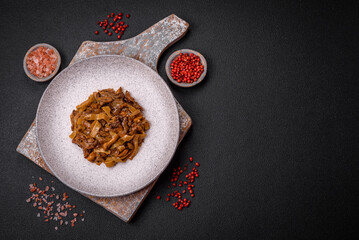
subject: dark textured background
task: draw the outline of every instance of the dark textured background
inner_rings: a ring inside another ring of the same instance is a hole
[[[299,1],[216,1],[96,1],[1,1],[0,30],[1,37],[0,56],[0,127],[0,152],[1,156],[0,173],[0,239],[43,239],[48,238],[71,239],[257,239],[353,239],[358,227],[358,89],[354,83],[358,81],[359,65],[358,39],[359,21],[357,0],[350,4],[310,3]],[[67,66],[83,40],[107,41],[111,38],[102,34],[95,36],[96,22],[112,11],[131,12],[130,26],[124,37],[133,37],[158,21],[173,13],[190,23],[190,29],[185,37],[166,51],[159,61],[158,69],[178,100],[193,119],[193,126],[178,149],[169,168],[162,176],[130,224],[126,224],[102,208],[63,185],[56,179],[15,151],[18,144],[34,118],[39,100],[48,83],[36,83],[27,78],[22,69],[23,54],[34,44],[45,41],[59,49],[63,61],[61,69]],[[57,191],[68,191],[71,202],[86,210],[86,220],[74,228],[64,227],[55,232],[53,223],[47,224],[35,216],[37,211],[24,201],[29,195],[28,184],[32,182],[32,176],[45,178],[45,184],[53,180]],[[206,80],[196,87],[189,89],[178,88],[168,82],[164,69],[165,61],[172,52],[182,48],[198,50],[207,58],[209,68]],[[180,212],[165,202],[156,200],[155,195],[168,193],[167,185],[172,167],[184,164],[191,155],[200,162],[200,177],[196,183],[196,195],[190,208]]]

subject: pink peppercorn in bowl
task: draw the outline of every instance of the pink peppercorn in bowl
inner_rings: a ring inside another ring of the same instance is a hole
[[[56,75],[59,70],[61,63],[61,58],[59,53],[56,48],[48,44],[44,43],[39,43],[30,48],[25,55],[23,62],[23,67],[26,74],[29,78],[35,81],[39,82],[43,82],[47,81],[51,79]]]
[[[170,81],[174,84],[181,87],[192,87],[198,84],[205,78],[207,71],[207,63],[203,55],[196,51],[188,49],[184,49],[173,52],[167,60],[165,68],[166,69],[166,73]],[[199,75],[194,76],[194,78],[188,81],[191,81],[189,82],[185,82],[180,78],[182,77],[174,76],[172,75],[174,66],[173,65],[178,58],[178,57],[182,56],[186,56],[190,57],[192,56],[195,60],[199,60],[197,62],[199,68],[199,72],[196,73]],[[204,67],[200,67],[201,64]]]

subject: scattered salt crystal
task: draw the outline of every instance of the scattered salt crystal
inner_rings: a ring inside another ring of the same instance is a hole
[[[32,196],[25,201],[29,203],[34,199],[33,207],[39,206],[39,210],[40,209],[46,210],[44,212],[45,221],[48,222],[49,220],[58,221],[60,222],[60,225],[68,225],[70,221],[61,220],[68,215],[68,211],[72,212],[70,211],[76,207],[76,205],[71,205],[66,201],[68,197],[65,192],[64,195],[63,203],[59,203],[55,203],[56,200],[50,199],[54,197],[57,199],[61,199],[63,195],[56,195],[55,193],[51,194],[45,194],[50,189],[54,192],[56,188],[52,187],[46,186],[44,191],[37,187],[35,183],[32,184],[29,184],[30,190],[32,192]],[[86,211],[82,211],[82,213],[71,213],[74,217],[71,222],[72,227],[76,221],[78,215],[82,217],[84,212]],[[41,212],[37,213],[37,217],[41,217]],[[58,226],[54,228],[58,231]],[[40,176],[39,179],[41,181],[43,180]],[[46,199],[49,197],[51,198],[47,201]],[[84,218],[81,218],[81,221],[84,221]],[[56,209],[57,211],[51,212]],[[40,205],[45,205],[41,207]],[[55,205],[56,204],[56,208]]]

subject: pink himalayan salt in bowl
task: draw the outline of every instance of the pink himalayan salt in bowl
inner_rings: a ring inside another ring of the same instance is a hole
[[[31,79],[38,82],[43,82],[47,81],[51,79],[55,76],[58,71],[61,64],[61,58],[59,52],[52,46],[48,44],[44,43],[40,43],[35,45],[28,50],[24,58],[23,64],[24,70],[27,76]]]

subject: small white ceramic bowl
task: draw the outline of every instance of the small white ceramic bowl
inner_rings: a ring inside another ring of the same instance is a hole
[[[196,51],[188,49],[184,49],[173,52],[167,60],[165,68],[166,69],[166,73],[170,81],[174,84],[181,87],[192,87],[198,84],[205,78],[207,71],[207,64],[206,60],[203,55]],[[172,78],[171,71],[171,64],[173,61],[180,53],[184,54],[186,53],[190,54],[192,53],[200,57],[201,63],[204,67],[204,70],[198,80],[192,83],[182,83],[184,82],[179,83],[175,80]]]
[[[51,79],[56,75],[59,70],[61,63],[61,58],[59,53],[56,48],[48,44],[44,43],[39,43],[30,48],[25,55],[23,62],[23,67],[26,74],[29,78],[37,82],[43,82],[47,81]],[[26,60],[30,52],[31,52],[40,46],[48,48],[53,49],[58,58],[57,65],[53,73],[48,76],[44,78],[40,78],[30,73],[30,72],[27,67],[26,62]]]

